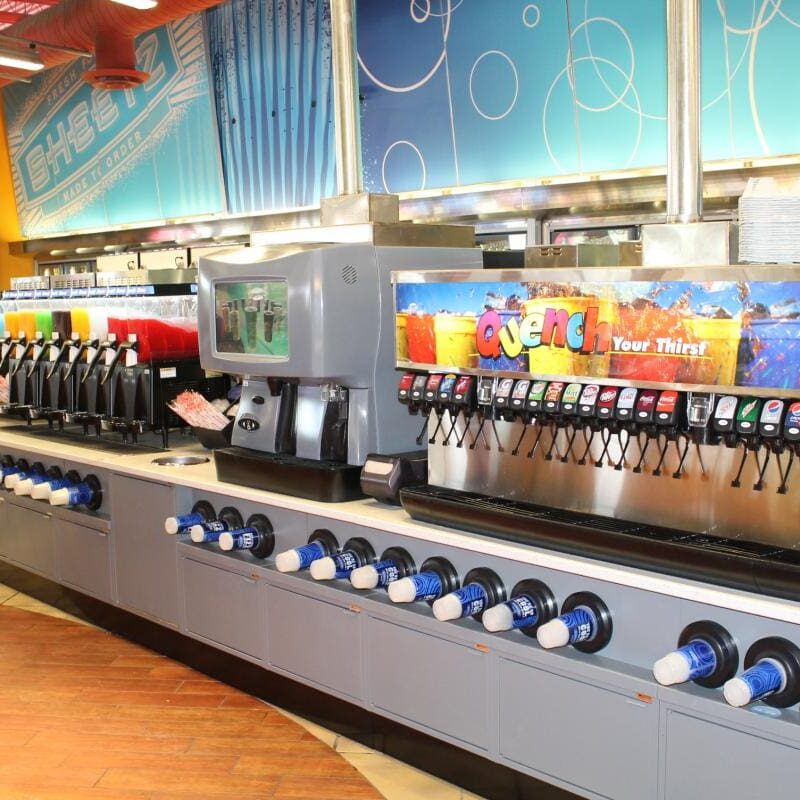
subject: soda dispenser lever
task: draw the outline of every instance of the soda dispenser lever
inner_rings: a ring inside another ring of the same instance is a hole
[[[612,435],[617,429],[617,425],[615,417],[615,410],[620,390],[615,387],[606,387],[602,391],[598,399],[597,406],[597,416],[600,423],[600,428],[601,438],[603,442],[603,448],[599,457],[593,465],[599,469],[603,466],[611,440]]]
[[[460,376],[457,380],[453,392],[453,409],[455,410],[453,422],[453,429],[457,425],[459,414],[464,418],[464,429],[460,436],[457,435],[456,448],[462,448],[476,407],[476,379],[472,376]]]
[[[634,412],[634,416],[637,429],[637,440],[640,452],[638,460],[632,471],[637,474],[641,473],[646,462],[647,453],[650,443],[658,437],[658,429],[655,423],[655,416],[659,395],[658,391],[650,389],[640,392]],[[641,439],[643,434],[645,438],[643,446]]]
[[[712,422],[712,417],[715,405],[715,395],[689,392],[688,397],[687,419],[691,434],[691,438],[684,433],[684,447],[680,457],[678,466],[673,475],[676,480],[681,478],[691,442],[695,444],[703,475],[706,474],[699,445],[714,442],[715,438]]]
[[[614,465],[615,471],[621,471],[625,464],[626,456],[636,425],[635,416],[638,394],[638,389],[631,387],[625,387],[620,392],[615,411],[615,417],[618,428],[618,439],[620,443],[620,457]]]
[[[444,446],[448,446],[455,429],[458,417],[459,407],[454,402],[455,390],[459,377],[454,374],[448,374],[444,378],[440,386],[438,400],[444,411],[446,411],[450,418],[450,427],[442,443]],[[435,435],[429,443],[435,443]]]
[[[533,458],[538,447],[544,430],[543,417],[544,411],[543,407],[544,397],[548,385],[546,381],[533,381],[530,387],[526,403],[526,411],[535,422],[538,427],[538,431],[533,443],[527,454],[526,458]]]
[[[428,429],[428,424],[430,415],[434,410],[440,384],[443,378],[443,374],[432,374],[427,377],[420,407],[420,410],[424,417],[424,422],[416,441],[417,446],[422,446],[423,440]]]
[[[439,432],[442,428],[446,411],[449,412],[450,404],[452,400],[453,391],[457,377],[455,374],[447,374],[442,376],[437,387],[435,396],[431,402],[437,416],[437,424],[433,433],[428,440],[429,445],[435,443]],[[442,444],[447,444],[448,436]],[[426,401],[428,398],[426,387]]]
[[[584,386],[578,383],[569,383],[562,396],[560,410],[565,427],[570,431],[566,434],[566,449],[560,459],[561,463],[567,463],[572,452],[580,425],[579,420],[579,409],[578,405]]]
[[[779,468],[781,471],[781,482],[777,491],[780,494],[786,494],[788,489],[788,481],[790,472],[796,455],[800,455],[800,402],[794,402],[789,405],[784,421],[783,436],[784,443],[789,451],[789,459],[785,471],[782,470],[782,466],[779,462]]]
[[[493,398],[496,389],[497,379],[487,376],[483,376],[478,379],[476,400],[479,423],[478,429],[474,435],[472,441],[469,446],[469,450],[475,450],[479,436],[483,438],[485,450],[489,450],[490,446],[484,432],[486,420],[492,415]]]
[[[672,390],[667,390],[662,392],[658,399],[655,414],[655,421],[658,428],[658,434],[659,441],[663,440],[663,445],[660,444],[659,460],[652,474],[656,477],[660,476],[670,441],[677,441],[679,429],[682,421],[685,399],[679,392]]]
[[[523,429],[514,447],[511,452],[514,456],[518,455],[520,447],[523,441],[532,418],[526,407],[531,384],[529,379],[517,380],[513,388],[510,403],[515,419],[520,419],[523,424]]]
[[[735,429],[738,438],[737,445],[743,448],[742,457],[736,475],[731,483],[732,487],[737,488],[741,487],[741,477],[750,451],[757,452],[760,448],[760,442],[757,434],[758,430],[757,426],[763,401],[757,398],[746,398],[740,404],[736,414]]]
[[[758,433],[762,440],[767,446],[765,452],[765,458],[759,469],[757,481],[752,488],[756,491],[762,491],[764,487],[764,479],[771,454],[775,455],[779,473],[783,484],[783,472],[781,456],[784,450],[784,444],[782,436],[784,424],[784,416],[786,405],[783,400],[773,399],[764,403],[759,421]]]
[[[585,465],[590,454],[593,440],[596,432],[600,429],[599,422],[596,415],[597,411],[597,404],[601,387],[597,384],[589,384],[584,387],[578,402],[578,414],[585,444],[585,448],[581,456],[576,462],[580,465]]]
[[[551,382],[548,387],[545,393],[543,405],[551,438],[550,445],[545,454],[544,460],[549,461],[553,460],[553,455],[554,449],[560,460],[561,456],[557,449],[557,442],[559,430],[564,426],[563,419],[560,412],[562,400],[566,387],[565,382]]]

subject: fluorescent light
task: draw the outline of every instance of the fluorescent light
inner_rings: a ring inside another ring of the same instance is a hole
[[[44,65],[39,56],[35,53],[29,53],[19,50],[0,48],[0,66],[32,71],[36,71],[44,69]]]
[[[156,7],[158,4],[157,0],[111,0],[113,2],[139,10],[149,10]]]

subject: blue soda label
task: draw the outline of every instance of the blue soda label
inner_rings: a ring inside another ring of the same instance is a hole
[[[593,612],[590,609],[580,606],[570,612],[562,615],[559,618],[568,628],[570,636],[569,643],[572,644],[583,642],[593,639],[597,631],[597,621]]]
[[[12,465],[13,466],[6,466],[2,467],[2,476],[3,478],[20,472],[20,468]]]
[[[68,492],[68,505],[86,505],[92,502],[94,495],[93,489],[86,482],[82,482],[77,485],[66,487]]]
[[[28,478],[32,483],[34,485],[40,484],[46,482],[48,479],[46,475],[39,473],[33,473],[28,476]]]
[[[226,522],[219,520],[197,523],[194,527],[198,525],[201,527],[204,533],[221,533],[229,530],[232,528]],[[206,541],[216,541],[216,539],[212,540],[203,540]]]
[[[763,659],[752,667],[741,674],[740,679],[748,685],[753,702],[782,689],[786,681],[785,673],[778,663],[771,659]]]
[[[326,552],[323,546],[317,542],[313,542],[306,545],[296,548],[295,551],[298,555],[300,564],[299,569],[305,569],[309,567],[312,562],[326,556]]]
[[[426,600],[434,600],[440,596],[443,588],[441,580],[437,574],[432,572],[427,572],[409,576],[415,587],[415,600],[425,599]]]
[[[528,596],[523,594],[515,597],[506,603],[507,607],[511,610],[513,616],[512,625],[512,629],[517,629],[527,627],[536,624],[539,618],[537,604]]]
[[[188,513],[190,514],[180,515],[174,518],[176,522],[179,532],[189,528],[195,525],[203,523],[205,521],[205,517],[198,513]],[[68,487],[69,483],[64,486]]]
[[[384,587],[400,578],[400,570],[396,563],[392,560],[388,560],[379,562],[374,565],[377,572],[378,582],[378,587]]]
[[[686,646],[679,648],[676,652],[680,654],[687,662],[690,670],[688,680],[694,680],[707,677],[713,673],[717,667],[717,660],[713,649],[708,643],[699,639],[690,641]]]
[[[258,543],[260,535],[257,529],[251,527],[240,529],[232,533],[233,550],[240,550],[249,549],[253,547]]]
[[[479,583],[470,583],[457,590],[452,593],[460,601],[462,609],[461,618],[480,613],[486,609],[489,603],[489,598],[484,588]]]
[[[357,554],[351,550],[347,550],[332,556],[335,567],[335,578],[338,579],[348,578],[353,570],[361,566],[360,560]]]
[[[61,478],[57,479],[49,480],[48,483],[51,489],[55,491],[62,488],[66,488],[72,485],[73,482],[68,478]]]

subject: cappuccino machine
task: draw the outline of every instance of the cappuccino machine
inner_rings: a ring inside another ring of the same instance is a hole
[[[497,538],[797,601],[800,597],[800,469],[794,465],[800,454],[800,270],[793,267],[731,267],[697,270],[677,268],[612,268],[395,273],[394,279],[399,380],[395,396],[418,426],[418,444],[428,447],[428,484],[404,488],[400,494],[404,508],[416,519]]]
[[[392,304],[391,271],[399,269],[481,268],[482,252],[472,247],[444,246],[411,247],[364,244],[308,244],[253,247],[200,259],[199,271],[199,315],[214,323],[200,327],[200,359],[205,368],[242,376],[241,397],[229,447],[215,450],[216,473],[219,480],[334,503],[361,497],[360,472],[370,453],[400,453],[414,449],[418,425],[395,404],[394,368],[395,329]],[[471,230],[463,229],[462,241],[471,239]]]
[[[36,288],[18,286],[3,293],[2,316],[3,341],[0,374],[5,379],[7,395],[0,407],[1,415],[18,418],[28,426],[47,424],[45,431],[90,435],[122,443],[149,443],[155,433],[167,448],[169,429],[183,424],[166,406],[183,390],[196,390],[209,399],[225,398],[228,378],[206,374],[198,362],[196,271],[182,271],[106,273],[15,279],[15,283],[37,281]],[[179,272],[180,282],[164,283],[163,279]]]

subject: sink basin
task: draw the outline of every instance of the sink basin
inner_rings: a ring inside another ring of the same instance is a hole
[[[178,467],[198,465],[208,463],[210,459],[204,456],[163,456],[152,460],[152,463],[161,466]]]

